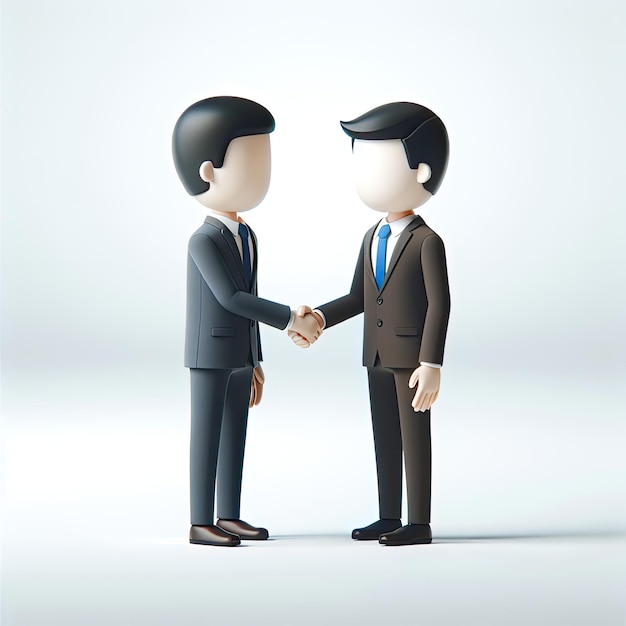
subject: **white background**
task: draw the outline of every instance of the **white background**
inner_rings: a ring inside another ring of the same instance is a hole
[[[264,202],[245,217],[259,236],[261,295],[292,306],[321,303],[347,292],[363,234],[379,217],[359,202],[350,177],[350,141],[338,124],[383,103],[406,99],[431,107],[447,125],[451,146],[450,166],[440,191],[420,212],[446,243],[453,303],[441,394],[433,413],[433,531],[443,553],[427,553],[425,598],[414,608],[414,589],[397,600],[391,587],[376,601],[381,579],[380,553],[345,540],[351,529],[377,518],[374,459],[359,318],[330,330],[308,351],[299,351],[276,329],[262,328],[266,390],[263,402],[250,416],[241,516],[286,540],[244,551],[247,572],[258,572],[244,596],[277,601],[258,579],[282,595],[291,584],[289,608],[309,618],[267,612],[269,623],[319,623],[333,618],[308,604],[311,596],[331,603],[340,624],[366,596],[359,623],[383,619],[381,605],[437,623],[619,623],[615,549],[570,559],[573,551],[551,546],[524,561],[472,552],[477,561],[504,566],[463,573],[459,555],[481,537],[565,537],[617,533],[624,525],[623,481],[625,305],[624,275],[625,15],[622,2],[358,2],[138,1],[5,0],[2,4],[2,219],[4,552],[3,615],[8,624],[181,624],[214,614],[218,624],[266,623],[243,610],[227,613],[241,558],[187,546],[188,375],[182,366],[186,246],[189,235],[204,221],[204,209],[184,192],[171,163],[171,131],[180,113],[195,100],[214,95],[239,95],[259,101],[274,113],[272,185]],[[394,553],[393,573],[411,572],[410,549]],[[490,606],[490,591],[501,580],[509,600]],[[216,599],[204,609],[194,604],[209,581]],[[559,585],[542,599],[538,568]],[[460,603],[459,614],[442,611],[451,588]],[[362,582],[351,593],[338,591],[347,578]],[[186,590],[176,601],[164,599],[173,588]],[[538,586],[519,584],[518,570]],[[268,566],[283,558],[287,571]]]

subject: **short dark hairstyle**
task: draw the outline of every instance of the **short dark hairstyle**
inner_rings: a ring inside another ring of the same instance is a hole
[[[263,106],[253,101],[238,97],[220,96],[205,99],[195,103],[186,109],[179,118],[173,131],[172,146],[174,162],[178,175],[189,194],[198,195],[208,190],[210,185],[199,177],[199,166],[205,161],[211,161],[216,168],[222,167],[228,146],[232,140],[239,137],[270,133],[275,129],[275,121],[271,113]]]
[[[439,117],[429,109],[421,105],[408,102],[395,102],[377,107],[351,121],[340,122],[343,129],[352,139],[353,146],[355,139],[374,140],[400,139],[403,143],[409,165],[412,169],[416,169],[421,162],[427,163],[431,168],[431,178],[423,185],[431,194],[435,194],[441,184],[447,168],[449,149],[448,135],[445,126]]]

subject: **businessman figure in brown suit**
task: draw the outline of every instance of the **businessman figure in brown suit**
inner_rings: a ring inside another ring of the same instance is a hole
[[[380,519],[366,527],[355,529],[351,536],[357,540],[376,540],[385,545],[423,544],[433,541],[430,526],[431,468],[430,409],[438,394],[450,304],[445,254],[442,240],[413,210],[427,201],[438,189],[445,173],[448,159],[448,138],[443,122],[430,110],[415,103],[399,102],[380,106],[349,122],[340,123],[345,132],[352,138],[357,190],[362,200],[372,209],[387,213],[386,217],[368,231],[364,237],[350,293],[313,310],[325,329],[364,312],[364,339],[363,364],[367,367],[378,479]],[[401,524],[402,456],[404,451],[408,501],[408,525]],[[293,341],[306,347],[307,342],[292,332]],[[302,306],[298,313],[303,315],[311,310]]]

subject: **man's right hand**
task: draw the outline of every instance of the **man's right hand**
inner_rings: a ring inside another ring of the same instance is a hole
[[[321,336],[323,323],[319,315],[314,314],[309,306],[299,306],[294,317],[294,321],[288,334],[295,344],[303,348],[307,348]]]

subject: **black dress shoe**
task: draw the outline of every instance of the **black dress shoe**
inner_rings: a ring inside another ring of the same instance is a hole
[[[388,545],[395,546],[400,545],[423,544],[430,544],[432,541],[432,536],[431,529],[429,524],[408,524],[393,532],[389,532],[381,535],[378,542],[383,545]]]
[[[216,525],[223,530],[238,535],[241,539],[248,540],[264,540],[268,539],[269,534],[267,529],[255,527],[241,520],[225,519],[218,519]]]
[[[402,525],[400,519],[381,519],[365,527],[356,529],[352,531],[352,538],[356,540],[377,540],[382,534],[391,532],[401,527]]]
[[[240,538],[235,534],[223,530],[214,525],[192,525],[190,530],[189,537],[189,543],[216,546],[238,546],[240,543]]]

